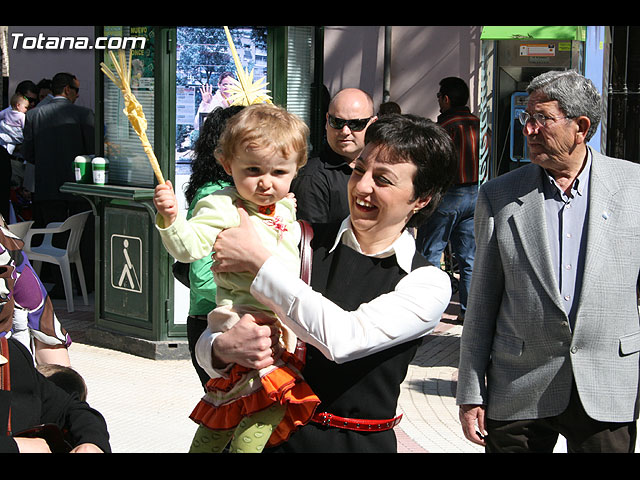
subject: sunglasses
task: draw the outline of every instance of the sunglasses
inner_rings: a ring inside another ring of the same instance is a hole
[[[361,119],[353,119],[347,120],[328,114],[328,123],[330,127],[340,130],[344,128],[345,124],[352,132],[358,132],[364,130],[372,117],[365,118]]]

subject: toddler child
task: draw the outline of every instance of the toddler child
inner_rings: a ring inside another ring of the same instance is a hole
[[[25,114],[28,108],[29,104],[28,100],[21,94],[15,94],[11,97],[10,106],[0,112],[0,145],[7,149],[8,153],[13,155],[16,147],[24,142],[23,132],[25,120]]]
[[[217,236],[223,229],[238,226],[240,219],[236,204],[241,200],[256,230],[267,247],[291,270],[300,273],[300,259],[298,247],[301,234],[295,215],[295,201],[288,196],[291,181],[306,161],[308,128],[298,117],[277,106],[266,104],[250,105],[229,119],[216,149],[216,159],[233,179],[235,185],[210,194],[197,203],[189,220],[178,211],[176,198],[170,183],[156,186],[154,202],[158,211],[156,227],[168,252],[179,261],[192,262],[210,254]],[[229,444],[231,452],[259,452],[267,445],[271,446],[286,440],[293,431],[310,420],[319,401],[301,377],[299,361],[294,355],[297,338],[289,329],[279,322],[284,353],[274,366],[258,371],[235,365],[219,378],[208,380],[206,393],[192,413],[191,418],[200,425],[190,450],[220,452]],[[208,315],[209,328],[214,332],[225,332],[247,313],[261,316],[275,314],[255,300],[249,290],[254,275],[246,273],[213,273],[217,288],[216,308]]]

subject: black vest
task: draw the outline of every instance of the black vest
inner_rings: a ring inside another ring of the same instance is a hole
[[[313,346],[307,346],[307,360],[303,376],[321,401],[317,411],[324,411],[344,417],[362,419],[389,419],[395,417],[401,382],[402,384],[421,339],[404,343],[366,357],[339,364],[329,360]],[[339,225],[314,225],[313,260],[311,284],[314,290],[347,311],[351,311],[385,293],[391,292],[406,274],[397,263],[395,255],[387,258],[374,258],[362,255],[341,243],[330,253]],[[363,433],[322,426],[311,423],[295,433],[283,447],[283,451],[317,452],[396,451],[394,431]],[[412,269],[429,264],[424,257],[416,252],[413,262]]]

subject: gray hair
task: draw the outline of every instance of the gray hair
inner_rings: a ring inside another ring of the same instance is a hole
[[[602,102],[600,94],[592,82],[574,70],[552,71],[546,72],[534,78],[527,88],[527,93],[540,92],[550,101],[557,101],[560,109],[564,112],[567,117],[574,118],[585,116],[590,119],[591,125],[586,136],[587,141],[591,139],[600,124],[602,112]]]

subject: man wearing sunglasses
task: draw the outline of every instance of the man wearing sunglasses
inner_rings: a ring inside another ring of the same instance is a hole
[[[313,223],[327,223],[344,220],[349,214],[347,199],[347,184],[352,172],[352,164],[364,147],[364,138],[367,127],[377,119],[371,97],[363,91],[355,88],[346,88],[337,93],[330,102],[326,119],[326,141],[319,155],[310,159],[300,171],[292,183],[291,189],[297,200],[297,217]]]
[[[531,80],[526,113],[520,118],[529,149],[531,163],[481,185],[475,216],[476,252],[468,308],[461,339],[457,394],[461,421],[466,438],[485,447],[487,452],[552,452],[561,434],[567,441],[567,452],[633,452],[636,441],[636,420],[638,415],[640,336],[637,289],[640,271],[640,164],[608,157],[587,145],[598,127],[603,109],[600,94],[592,82],[575,71],[548,71]]]

